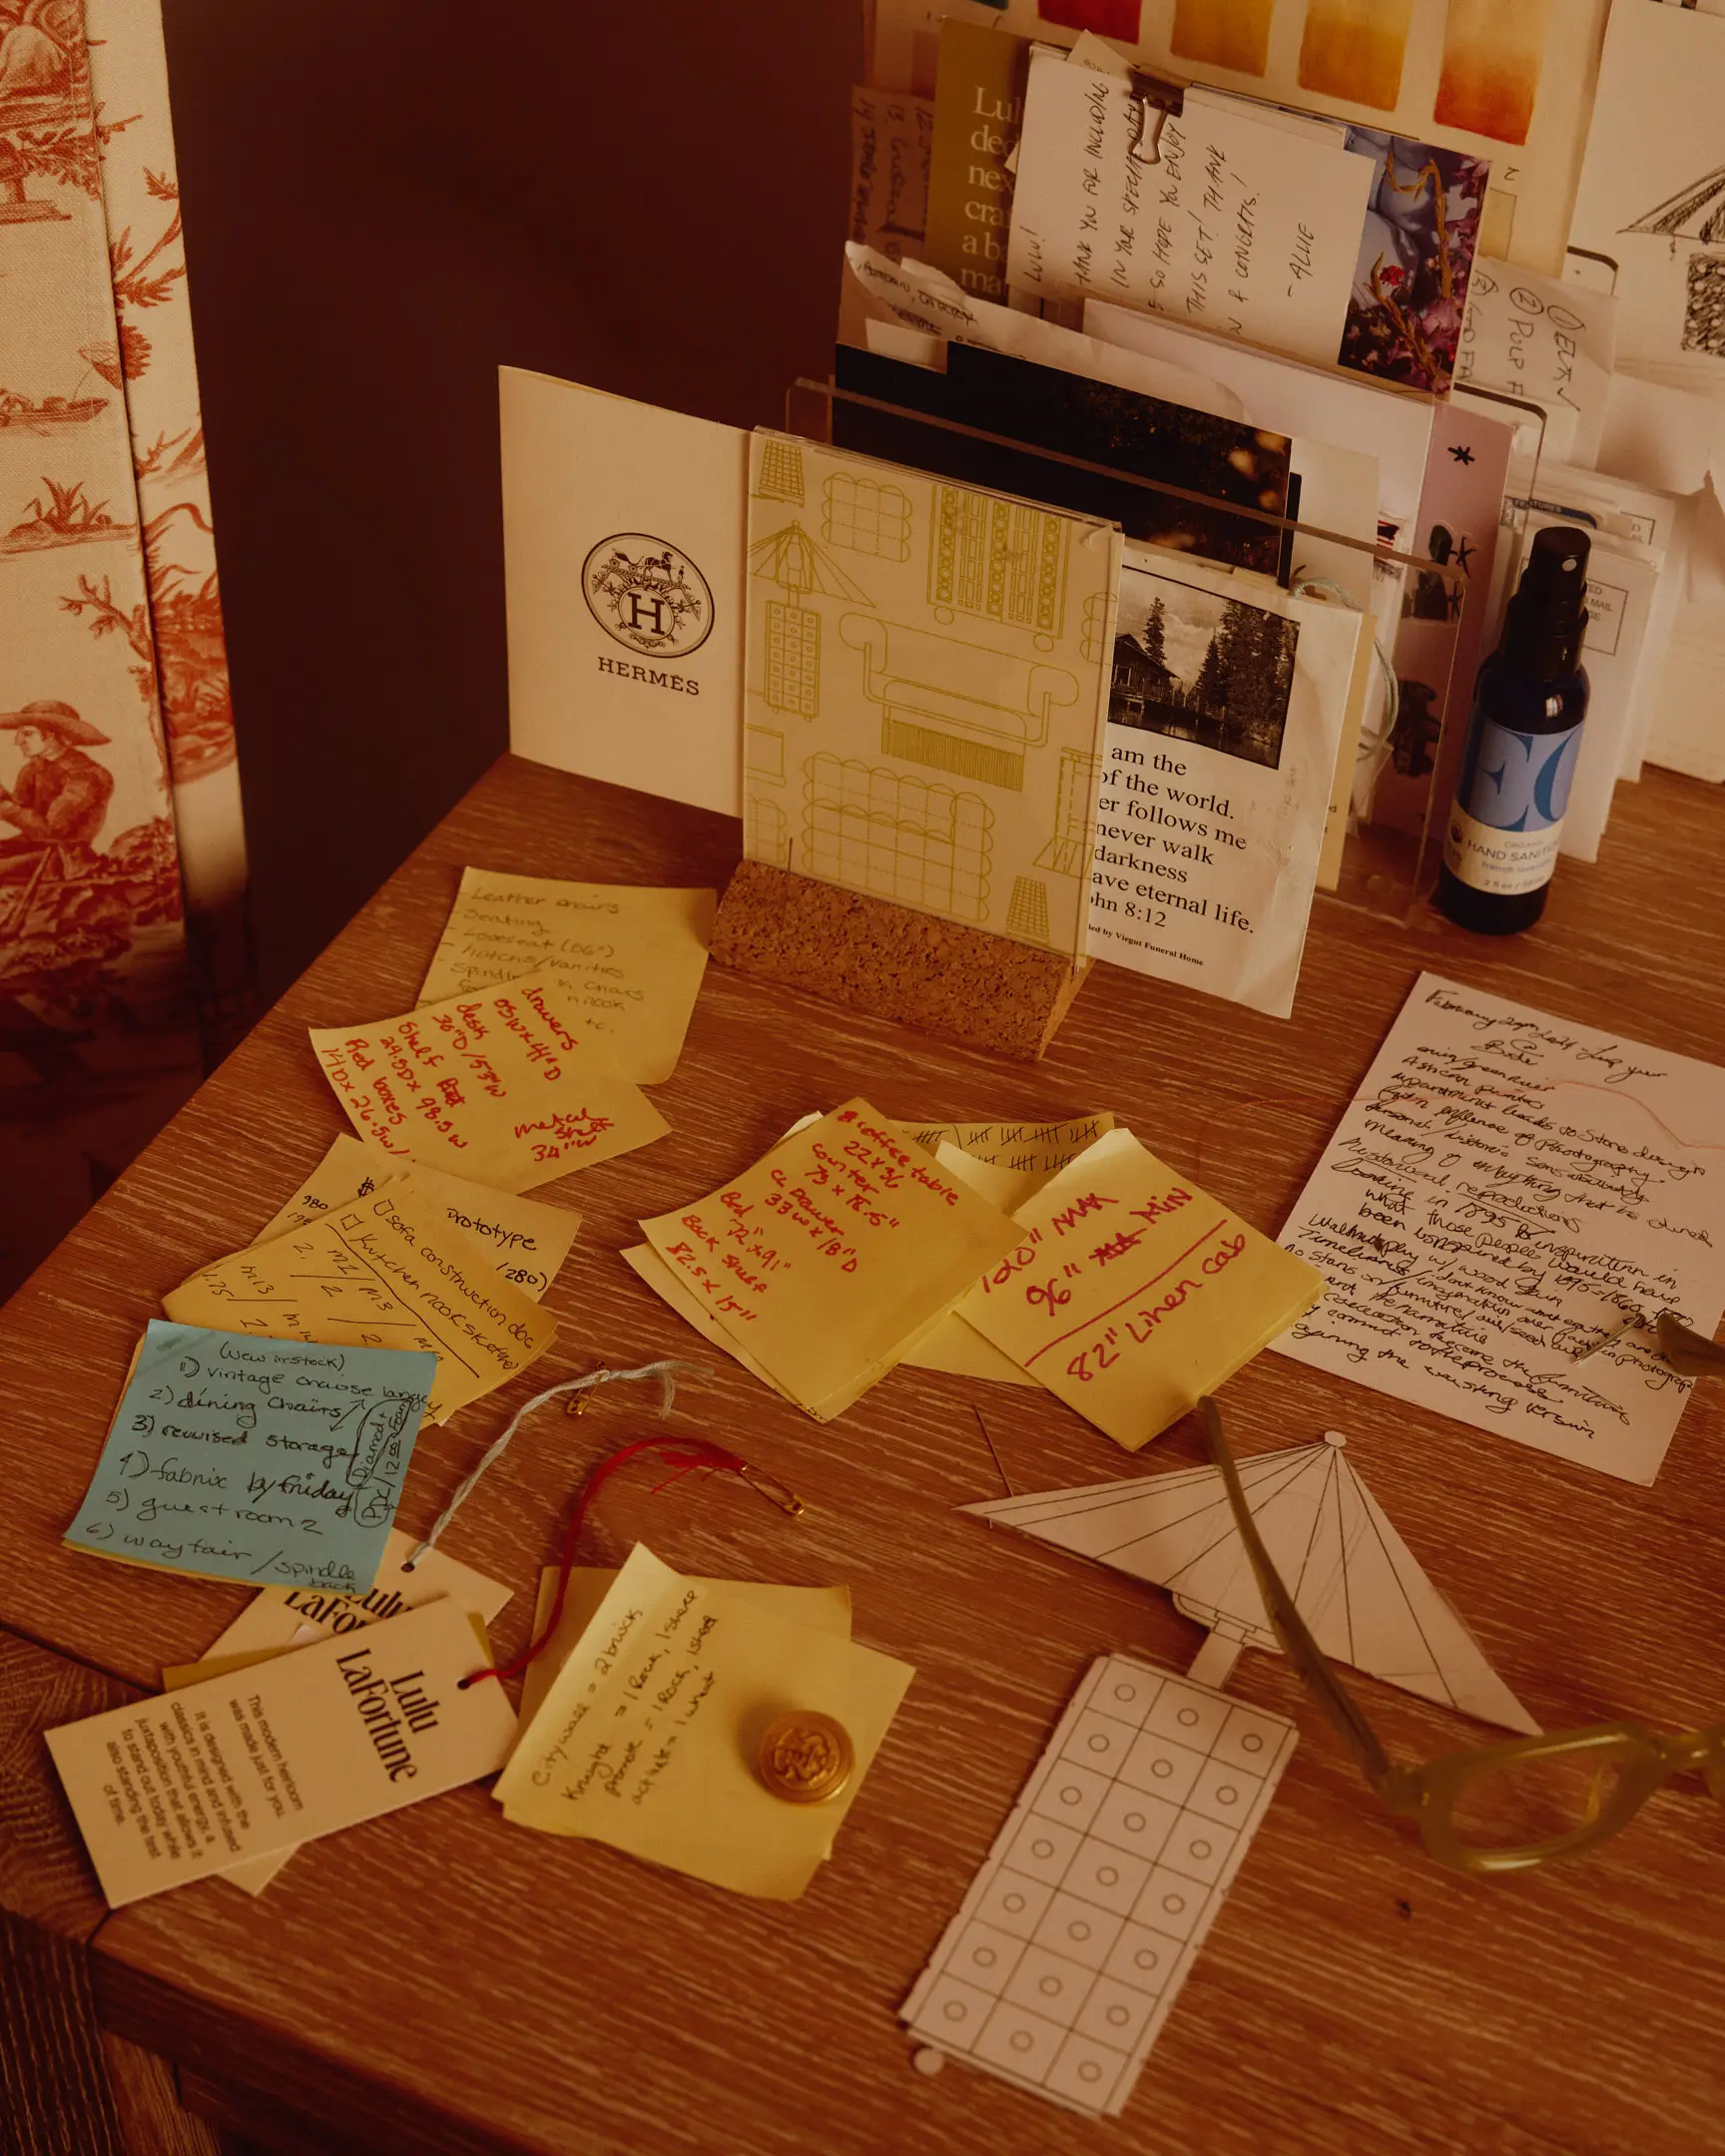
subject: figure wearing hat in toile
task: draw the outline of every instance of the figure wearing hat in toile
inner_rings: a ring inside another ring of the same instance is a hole
[[[0,713],[0,731],[14,732],[24,760],[11,790],[0,787],[0,822],[14,826],[16,835],[0,838],[0,883],[26,880],[38,869],[45,845],[60,848],[63,867],[92,859],[115,786],[113,775],[86,753],[88,747],[106,745],[109,738],[84,720],[73,707],[57,701],[38,701],[12,713]]]

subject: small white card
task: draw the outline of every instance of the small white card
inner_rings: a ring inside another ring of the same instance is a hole
[[[1281,1242],[1324,1274],[1331,1293],[1274,1345],[1291,1357],[1632,1482],[1652,1483],[1691,1388],[1656,1352],[1649,1328],[1665,1309],[1710,1338],[1725,1307],[1719,1192],[1725,1181],[1725,1072],[1695,1060],[1551,1017],[1427,973],[1422,975],[1291,1214]],[[1647,1324],[1577,1360],[1634,1314]]]

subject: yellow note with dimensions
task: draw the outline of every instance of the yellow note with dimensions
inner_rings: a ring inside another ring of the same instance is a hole
[[[294,1194],[255,1239],[258,1246],[360,1200],[387,1183],[410,1175],[423,1194],[442,1208],[448,1221],[482,1247],[491,1266],[537,1303],[569,1253],[582,1217],[574,1210],[498,1190],[415,1163],[405,1163],[380,1154],[355,1137],[345,1134],[337,1137],[325,1155]]]
[[[556,979],[619,1070],[640,1084],[656,1084],[672,1077],[702,981],[717,901],[714,890],[587,883],[522,876],[468,866],[420,992],[425,1003],[533,974]]]
[[[671,1127],[600,1046],[566,985],[542,974],[456,996],[389,1019],[349,1027],[310,1030],[312,1047],[357,1134],[397,1161],[415,1161],[507,1192],[523,1191],[654,1141]]]
[[[546,1832],[593,1839],[733,1890],[786,1900],[801,1894],[821,1868],[914,1673],[909,1665],[852,1642],[843,1631],[795,1622],[783,1599],[737,1583],[702,1584],[678,1575],[638,1544],[562,1667],[494,1789],[509,1821]],[[843,1727],[855,1756],[850,1778],[827,1802],[797,1805],[773,1794],[757,1772],[762,1736],[778,1716],[802,1711],[828,1715]]]
[[[1018,1247],[986,1274],[959,1307],[963,1318],[1051,1390],[1128,1449],[1140,1448],[1216,1388],[1320,1299],[1325,1283],[1316,1270],[1270,1241],[1146,1149],[1125,1129],[1103,1136],[1017,1211]]]
[[[986,1268],[1004,1258],[1020,1234],[1009,1218],[965,1187],[861,1098],[788,1137],[760,1162],[707,1198],[642,1225],[652,1249],[718,1329],[797,1402],[823,1420],[841,1412],[933,1326]]]
[[[493,1270],[483,1255],[411,1181],[391,1183],[299,1230],[218,1261],[197,1273],[164,1300],[166,1315],[180,1323],[274,1338],[337,1345],[417,1348],[434,1352],[439,1360],[427,1412],[436,1421],[512,1377],[543,1353],[556,1334],[556,1321]]]

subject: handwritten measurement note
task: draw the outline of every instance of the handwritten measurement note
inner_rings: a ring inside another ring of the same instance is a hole
[[[555,1321],[491,1269],[479,1247],[450,1227],[439,1209],[410,1180],[391,1183],[307,1226],[205,1267],[163,1301],[170,1319],[262,1336],[345,1346],[409,1348],[437,1355],[428,1413],[435,1422],[512,1377],[543,1353],[556,1334]]]
[[[312,1047],[357,1134],[399,1161],[414,1160],[508,1192],[523,1191],[651,1142],[670,1130],[666,1120],[598,1045],[570,988],[552,975],[543,974],[448,997],[398,1017],[352,1027],[311,1029]]]
[[[429,1353],[380,1348],[320,1347],[152,1321],[84,1501],[63,1539],[96,1554],[217,1578],[345,1594],[364,1593],[376,1577],[436,1365]]]
[[[1118,1442],[1136,1450],[1186,1413],[1318,1300],[1323,1279],[1146,1150],[1126,1129],[1102,1137],[1015,1214],[1020,1241],[960,1305],[960,1315],[1003,1351]]]
[[[1168,117],[1152,150],[1155,117],[1127,77],[1098,73],[1047,49],[1032,54],[1008,249],[1008,282],[1015,291],[1071,298],[1102,298],[1167,314],[1195,326],[1331,365],[1340,347],[1375,163],[1343,147],[1340,133],[1312,136],[1226,100],[1189,89],[1182,117]]]
[[[908,1665],[852,1642],[842,1629],[797,1622],[786,1612],[783,1590],[685,1579],[637,1544],[563,1665],[493,1790],[510,1822],[556,1834],[591,1838],[733,1890],[787,1900],[800,1895],[821,1868],[914,1672]],[[843,1723],[857,1755],[852,1779],[837,1797],[818,1806],[787,1805],[759,1781],[754,1766],[763,1730],[776,1715],[802,1708],[827,1713]]]
[[[1581,1362],[1576,1359],[1632,1315],[1652,1323],[1664,1309],[1711,1337],[1725,1304],[1725,1074],[1708,1064],[1555,1019],[1429,974],[1422,975],[1288,1221],[1282,1242],[1323,1272],[1333,1293],[1275,1346],[1290,1356],[1633,1482],[1652,1483],[1690,1388],[1657,1354],[1650,1332],[1632,1330]]]
[[[551,976],[563,987],[590,1033],[624,1075],[642,1085],[663,1082],[674,1072],[704,974],[717,897],[713,890],[569,882],[510,874],[465,867],[455,902],[420,991],[429,1003],[536,974]]]
[[[1005,1215],[963,1187],[866,1102],[858,1099],[789,1136],[760,1162],[707,1198],[642,1225],[651,1246],[717,1325],[805,1408],[825,1420],[851,1404],[1016,1241],[1018,1231]]]

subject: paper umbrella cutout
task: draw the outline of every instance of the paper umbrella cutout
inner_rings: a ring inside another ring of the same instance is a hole
[[[1344,1455],[1345,1438],[1333,1431],[1319,1442],[1241,1460],[1240,1475],[1248,1503],[1273,1561],[1317,1640],[1330,1657],[1420,1696],[1504,1728],[1533,1735],[1539,1729],[1487,1662],[1458,1615],[1428,1576]],[[1278,1647],[1218,1470],[1207,1467],[978,1503],[961,1509],[1101,1562],[1171,1592],[1177,1608],[1212,1629],[1219,1654],[1193,1666],[1209,1682],[1222,1682],[1239,1646]]]

